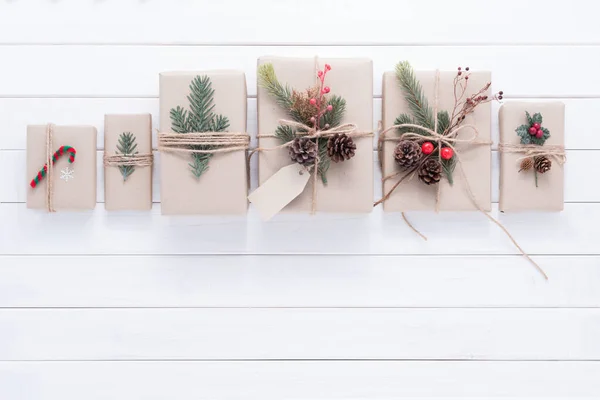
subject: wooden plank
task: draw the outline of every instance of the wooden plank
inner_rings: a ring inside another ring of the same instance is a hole
[[[600,360],[600,343],[596,339],[600,333],[600,308],[574,309],[437,309],[372,308],[368,309],[338,308],[284,308],[114,309],[0,309],[0,361],[48,360],[233,360],[330,360],[334,359],[433,360]]]
[[[532,269],[514,256],[476,256],[472,257],[434,256],[313,256],[64,256],[0,256],[0,307],[308,307],[559,307],[600,307],[600,257],[567,256],[563,257],[534,257],[550,276],[549,282],[541,281]]]
[[[262,221],[252,208],[246,216],[161,216],[159,204],[154,205],[151,212],[107,212],[99,205],[94,211],[49,214],[39,210],[27,210],[24,204],[0,204],[0,220],[4,229],[0,230],[0,255],[91,254],[341,254],[472,255],[519,254],[501,230],[478,212],[416,212],[407,214],[412,223],[428,236],[429,240],[424,241],[408,228],[399,213],[383,213],[378,207],[369,215],[319,214],[315,216],[303,214],[282,214],[267,222]],[[565,254],[598,255],[600,208],[599,204],[569,203],[561,213],[550,212],[499,214],[495,205],[492,214],[501,221],[525,250],[534,255],[558,255]],[[526,260],[520,258],[517,262],[526,267],[530,267]]]
[[[233,361],[211,362],[0,362],[0,397],[7,399],[32,400],[91,400],[124,399],[132,400],[163,399],[193,400],[204,399],[312,399],[346,399],[353,398],[376,399],[456,399],[475,398],[485,400],[530,400],[544,398],[559,400],[573,399],[590,400],[600,398],[600,362],[441,362],[417,361],[404,362],[383,361],[335,361],[321,362],[305,361],[241,362]]]
[[[367,6],[363,1],[333,1],[305,0],[300,3],[292,1],[271,2],[267,0],[244,1],[226,0],[207,4],[190,1],[175,5],[165,0],[146,2],[131,1],[93,3],[70,1],[53,2],[33,0],[26,4],[19,2],[0,2],[0,37],[2,43],[94,43],[211,44],[302,43],[340,44],[441,43],[448,44],[471,43],[599,43],[600,37],[594,17],[597,13],[596,3],[584,0],[572,0],[567,7],[558,0],[498,0],[488,1],[464,0],[458,5],[441,0],[422,0],[418,2],[403,0]],[[299,24],[298,29],[290,28],[295,21]],[[427,28],[422,27],[425,18]]]
[[[52,45],[20,46],[0,46],[0,56],[5,60],[20,60],[16,63],[0,63],[0,97],[145,97],[158,95],[158,74],[163,71],[184,70],[238,69],[246,72],[249,96],[256,94],[256,66],[258,57],[269,53],[284,56],[313,57],[317,55],[331,57],[367,57],[373,59],[374,73],[374,95],[381,95],[381,79],[383,72],[392,70],[398,61],[409,60],[416,69],[439,69],[454,70],[459,66],[469,66],[474,70],[489,70],[493,72],[493,90],[503,90],[507,99],[517,97],[600,97],[600,87],[591,83],[591,79],[600,68],[600,46],[432,46],[273,46],[93,46],[89,45],[69,46]],[[577,71],[568,75],[568,79],[556,79],[572,69],[576,65]],[[542,69],[539,62],[524,62],[531,59],[532,54],[544,63]],[[53,60],[45,63],[40,67],[41,60]]]
[[[153,127],[158,128],[158,98],[133,98],[129,99],[113,98],[0,98],[0,126],[4,127],[0,133],[0,149],[17,150],[26,150],[26,128],[28,124],[45,124],[51,121],[57,124],[86,124],[96,126],[98,130],[98,141],[97,148],[101,151],[104,147],[104,114],[119,113],[149,113],[153,115]],[[566,104],[566,128],[565,148],[570,149],[600,149],[600,136],[588,127],[588,117],[600,110],[600,99],[558,99]],[[247,129],[253,140],[252,146],[256,145],[255,137],[257,132],[256,107],[256,98],[248,98],[248,114]],[[497,116],[500,104],[493,102],[492,107],[492,138],[495,149],[499,139]],[[377,130],[377,124],[381,117],[381,98],[374,98],[373,123],[373,131]],[[531,99],[531,101],[544,101],[544,99]],[[154,143],[156,143],[156,131],[154,131]],[[375,150],[376,139],[373,144]]]

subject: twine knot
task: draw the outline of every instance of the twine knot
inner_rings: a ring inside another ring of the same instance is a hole
[[[401,124],[392,126],[380,132],[378,143],[378,150],[382,171],[384,159],[382,155],[383,143],[387,141],[398,141],[406,139],[427,140],[438,142],[438,156],[441,162],[441,145],[451,148],[455,153],[457,168],[463,179],[467,193],[474,206],[505,233],[515,246],[528,261],[536,267],[547,281],[547,276],[541,268],[521,247],[503,224],[486,212],[477,200],[472,190],[462,166],[459,153],[454,146],[459,143],[464,143],[472,145],[491,145],[492,141],[481,141],[477,140],[479,133],[476,127],[471,124],[460,125],[448,132],[438,133],[438,118],[439,84],[440,72],[436,69],[434,85],[434,125],[433,129],[416,124]],[[396,188],[405,180],[409,181],[413,178],[417,167],[415,167],[396,182],[392,188],[378,201],[374,203],[374,206],[382,203],[388,199]],[[406,132],[395,138],[386,138],[386,133],[401,128],[411,128],[426,132],[427,134],[412,132]],[[470,129],[474,132],[472,137],[459,139],[457,135],[462,129]],[[412,230],[426,240],[428,239],[410,223],[402,211],[402,218]],[[544,153],[561,158],[561,153],[557,150],[548,148]],[[436,197],[436,213],[439,209],[440,195],[441,186],[438,182]],[[539,151],[533,148],[515,146],[514,149],[532,152]],[[382,177],[382,182],[400,175],[402,171]],[[506,144],[505,149],[510,147]]]

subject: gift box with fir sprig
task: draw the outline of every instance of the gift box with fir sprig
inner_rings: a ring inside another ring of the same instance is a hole
[[[212,151],[218,148],[214,146],[192,144],[175,152],[163,151],[159,152],[161,210],[163,214],[240,214],[247,212],[247,185],[246,150],[194,153],[193,150]],[[247,101],[245,76],[243,72],[233,71],[209,71],[205,72],[168,72],[160,74],[160,133],[175,133],[185,139],[185,135],[196,132],[233,133],[245,134]]]
[[[258,59],[258,144],[261,149],[273,148],[288,143],[288,147],[270,151],[258,151],[259,186],[265,182],[282,168],[294,163],[304,166],[313,177],[316,158],[317,162],[316,180],[311,178],[302,192],[282,210],[288,212],[304,212],[317,211],[347,213],[367,213],[372,210],[373,200],[373,106],[372,61],[364,58],[344,59],[314,57],[306,58],[296,58],[265,56]],[[304,129],[282,123],[283,119],[322,131],[354,123],[355,132],[343,132],[313,139],[303,137]]]
[[[501,93],[492,94],[490,88],[491,72],[471,70],[464,68],[453,71],[426,71],[414,70],[408,62],[398,62],[395,71],[385,72],[383,76],[383,90],[382,121],[384,130],[404,124],[402,128],[390,130],[385,136],[386,140],[382,142],[382,176],[390,178],[383,181],[383,211],[398,212],[417,210],[463,211],[480,209],[486,211],[491,210],[491,101],[502,99]],[[438,140],[429,134],[437,128],[437,134],[449,139]],[[401,140],[403,134],[407,140]],[[431,130],[418,129],[422,127]]]
[[[152,123],[150,114],[109,114],[105,116],[104,129],[104,143],[105,165],[104,170],[105,208],[112,211],[119,210],[149,210],[152,206]],[[120,165],[108,165],[106,156],[119,156],[124,162]]]

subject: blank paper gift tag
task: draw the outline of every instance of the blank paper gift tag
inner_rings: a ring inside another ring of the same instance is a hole
[[[298,164],[292,164],[282,168],[261,185],[253,192],[248,196],[248,200],[255,206],[264,220],[269,220],[293,200],[301,194],[306,186],[311,175],[304,167]]]

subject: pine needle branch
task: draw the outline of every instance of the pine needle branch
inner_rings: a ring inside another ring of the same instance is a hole
[[[213,100],[214,90],[208,76],[196,76],[192,81],[190,85],[190,93],[187,97],[190,105],[190,111],[186,110],[179,106],[170,110],[170,114],[173,132],[182,134],[194,132],[221,132],[229,128],[229,122],[228,118],[222,115],[215,115],[213,111],[214,107]],[[192,161],[189,165],[194,176],[198,179],[207,170],[209,161],[213,154],[209,153],[192,153]],[[212,150],[214,146],[201,145],[189,146],[194,150]]]
[[[272,63],[267,63],[259,66],[257,71],[258,79],[258,85],[267,90],[268,93],[275,98],[276,102],[282,107],[287,110],[291,110],[293,105],[292,96],[292,89],[287,85],[282,85],[278,80]]]
[[[117,145],[117,152],[115,153],[125,156],[132,156],[138,154],[137,147],[136,138],[134,134],[130,132],[123,132],[119,137]],[[118,167],[122,175],[124,181],[126,181],[131,174],[135,171],[135,166],[131,165],[122,165]]]
[[[328,112],[323,115],[323,122],[321,126],[323,126],[328,123],[330,127],[334,127],[340,125],[345,113],[346,109],[346,100],[339,96],[335,95],[328,100],[327,105],[331,105],[333,108],[331,112]]]
[[[430,129],[434,129],[434,123],[433,112],[429,106],[427,99],[423,94],[422,88],[414,73],[413,69],[407,61],[403,61],[396,65],[396,76],[404,93],[410,109],[418,124]]]

